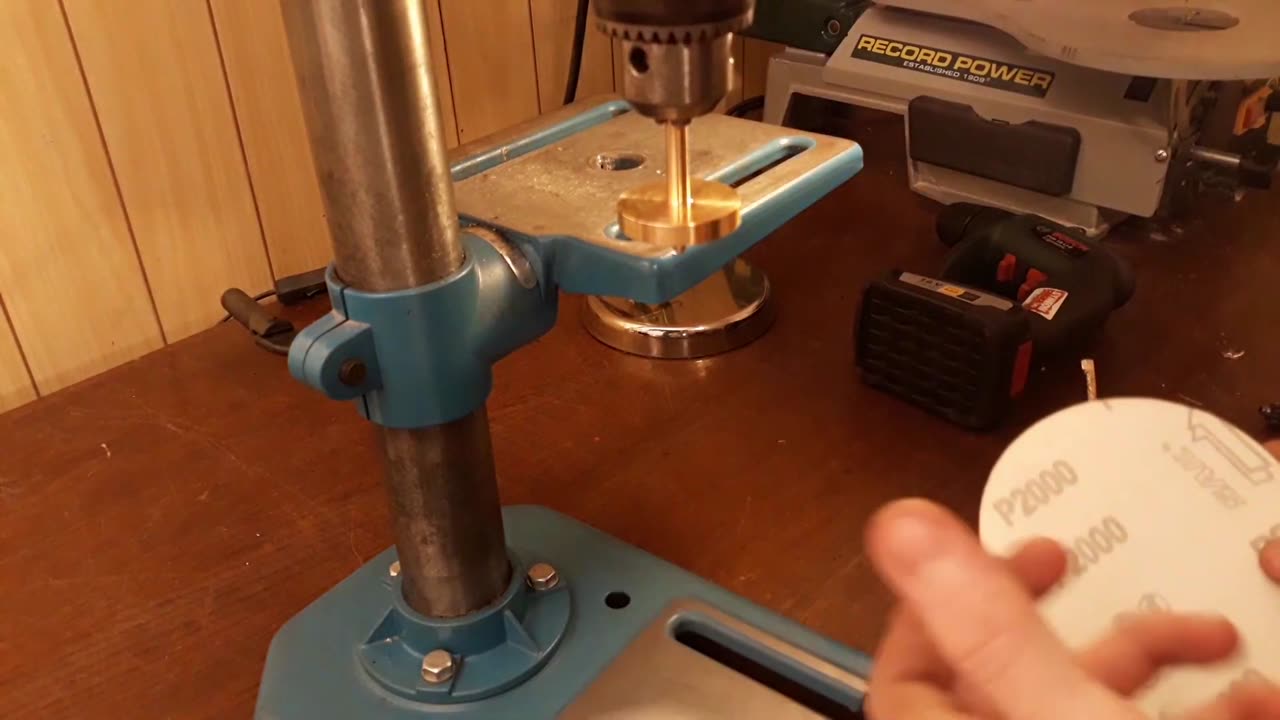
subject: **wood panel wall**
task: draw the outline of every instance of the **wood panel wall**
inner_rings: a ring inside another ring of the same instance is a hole
[[[329,262],[329,239],[277,0],[2,0],[0,9],[0,238],[0,412],[27,402],[209,327],[222,315],[217,298],[226,287],[239,286],[252,293],[270,288],[272,279],[313,269]],[[577,0],[426,0],[435,76],[442,98],[446,135],[451,147],[562,106]],[[577,96],[613,92],[624,69],[616,44],[589,27]],[[776,46],[740,38],[735,45],[735,87],[725,106],[763,91],[765,64]]]

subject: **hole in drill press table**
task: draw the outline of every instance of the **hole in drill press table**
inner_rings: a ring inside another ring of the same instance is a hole
[[[592,158],[591,164],[597,169],[607,171],[625,171],[637,169],[643,166],[647,160],[645,156],[637,153],[600,153]]]
[[[796,145],[788,144],[765,164],[740,177],[733,179],[727,183],[730,187],[738,188],[802,153],[809,148],[803,145]]]
[[[612,609],[623,609],[630,605],[631,599],[627,593],[618,591],[614,591],[607,594],[604,601],[607,606]]]
[[[782,165],[788,161],[815,147],[815,141],[811,138],[800,136],[787,136],[771,141],[736,159],[707,176],[706,180],[715,183],[721,183],[735,189],[739,188]],[[628,242],[633,240],[622,232],[620,223],[614,222],[604,228],[605,235],[614,240]]]

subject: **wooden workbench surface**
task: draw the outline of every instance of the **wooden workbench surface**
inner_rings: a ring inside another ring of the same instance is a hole
[[[564,301],[560,323],[549,336],[500,364],[489,408],[504,503],[539,503],[572,515],[858,648],[873,647],[889,604],[862,551],[861,529],[870,512],[893,497],[921,495],[941,500],[972,520],[987,472],[1003,447],[1029,422],[1083,395],[1078,368],[1034,372],[1032,396],[1001,432],[973,435],[860,385],[854,370],[851,329],[861,287],[890,268],[934,271],[943,253],[931,229],[935,206],[907,190],[900,121],[871,115],[861,122],[868,169],[755,250],[751,257],[769,273],[781,306],[777,324],[766,337],[744,350],[699,362],[661,362],[625,356],[595,343],[581,327],[577,299]],[[289,378],[282,359],[258,349],[229,323],[0,417],[0,716],[19,718],[235,718],[250,717],[268,641],[282,623],[391,542],[372,429],[347,405],[328,401]],[[1280,216],[1275,195],[1255,194],[1238,203],[1208,202],[1198,219],[1160,239],[1136,228],[1116,233],[1115,243],[1139,268],[1135,301],[1116,315],[1095,350],[1103,395],[1146,394],[1194,403],[1259,433],[1258,404],[1280,399],[1280,343],[1272,310],[1280,269]]]

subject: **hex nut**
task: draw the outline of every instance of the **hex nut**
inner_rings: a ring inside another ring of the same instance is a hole
[[[547,563],[535,563],[529,569],[526,576],[529,585],[536,591],[544,591],[549,590],[557,586],[560,580],[556,569],[551,565]]]
[[[427,653],[423,658],[421,671],[423,680],[429,683],[436,684],[447,682],[453,678],[456,672],[456,664],[451,653],[443,649],[438,649]]]

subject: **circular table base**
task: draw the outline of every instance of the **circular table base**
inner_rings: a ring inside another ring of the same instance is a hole
[[[690,359],[723,353],[749,344],[768,330],[776,315],[767,276],[743,260],[737,259],[708,279],[667,303],[651,305],[613,297],[588,297],[585,307],[584,324],[591,334],[605,344],[628,353],[661,359]]]

